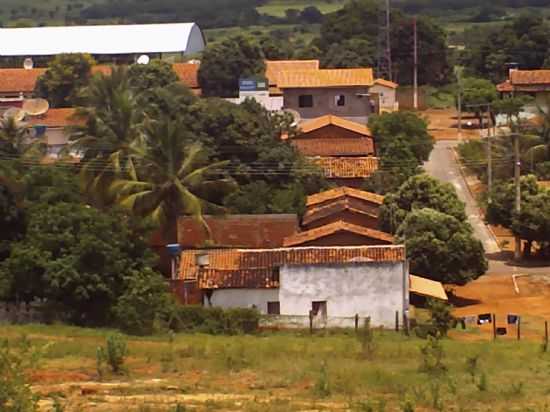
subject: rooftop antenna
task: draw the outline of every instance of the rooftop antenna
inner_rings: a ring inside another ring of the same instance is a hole
[[[141,65],[147,65],[150,61],[150,59],[148,55],[144,54],[138,57],[140,58],[137,59],[137,63]]]
[[[45,113],[49,110],[49,104],[47,100],[39,98],[34,99],[28,99],[23,102],[22,107],[23,111],[27,114],[31,116],[39,116]]]
[[[25,58],[23,62],[23,67],[25,70],[29,70],[33,69],[34,65],[32,58]]]

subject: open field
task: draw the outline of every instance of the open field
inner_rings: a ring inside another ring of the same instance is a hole
[[[9,339],[11,347],[17,347],[23,334],[36,346],[47,345],[41,362],[31,375],[33,390],[42,396],[41,408],[50,412],[55,397],[68,411],[155,411],[160,410],[237,411],[297,411],[301,410],[402,411],[406,402],[414,406],[416,411],[545,411],[549,391],[548,386],[550,355],[542,352],[538,341],[471,341],[479,337],[479,332],[472,330],[454,332],[459,338],[442,340],[444,370],[429,373],[421,370],[423,359],[420,348],[426,345],[426,341],[389,331],[376,331],[374,352],[370,358],[365,358],[359,341],[352,332],[321,333],[311,336],[307,333],[267,333],[254,336],[219,336],[179,334],[173,337],[128,338],[129,353],[125,375],[107,375],[99,382],[96,368],[96,349],[103,344],[108,331],[62,326],[2,326],[2,337]]]
[[[339,9],[345,4],[345,0],[271,0],[264,5],[257,8],[258,12],[264,14],[281,17],[285,16],[285,11],[288,9],[293,9],[302,10],[309,6],[316,6],[323,14],[333,12]]]

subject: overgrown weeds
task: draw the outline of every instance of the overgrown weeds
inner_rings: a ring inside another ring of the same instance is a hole
[[[109,366],[112,372],[116,374],[121,374],[126,372],[124,365],[126,357],[128,354],[128,348],[126,340],[121,334],[110,334],[106,340],[106,346],[97,348],[96,364],[97,372],[100,378],[104,377],[105,369],[105,363]]]

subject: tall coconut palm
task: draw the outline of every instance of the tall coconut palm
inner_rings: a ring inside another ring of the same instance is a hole
[[[124,167],[121,163],[116,164],[117,176],[109,188],[111,194],[116,197],[119,204],[137,215],[150,218],[164,228],[163,232],[174,238],[177,218],[180,214],[193,215],[201,222],[208,232],[202,213],[219,212],[224,210],[218,203],[224,195],[234,190],[237,184],[231,179],[226,177],[222,170],[228,162],[210,162],[203,147],[197,143],[192,143],[192,136],[188,135],[187,129],[180,121],[166,117],[159,120],[146,122],[143,137],[134,141],[128,152],[128,160]]]
[[[71,131],[71,144],[68,149],[82,154],[84,165],[81,172],[81,181],[84,192],[91,196],[92,200],[97,204],[111,203],[113,199],[106,198],[106,191],[114,177],[112,165],[127,160],[124,155],[134,140],[138,138],[142,132],[143,113],[129,87],[126,68],[113,68],[112,74],[108,75],[101,73],[94,77],[84,92],[84,100],[86,107],[78,109],[76,116],[85,119],[85,125],[73,127]]]

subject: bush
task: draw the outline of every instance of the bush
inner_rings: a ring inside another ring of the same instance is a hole
[[[220,308],[216,307],[186,306],[177,306],[171,318],[170,328],[176,332],[199,332],[213,334],[228,334],[251,333],[257,330],[259,325],[260,314],[256,309],[238,308],[224,310]]]
[[[453,317],[451,312],[452,306],[442,301],[434,299],[429,299],[427,305],[430,312],[430,322],[433,327],[439,332],[440,336],[446,336],[448,331],[453,325],[455,322],[455,318]]]
[[[103,373],[103,363],[107,363],[110,367],[113,373],[119,374],[124,372],[124,365],[125,359],[128,354],[128,350],[126,340],[120,335],[108,335],[106,342],[106,347],[98,347],[97,354],[97,367],[100,377]]]

